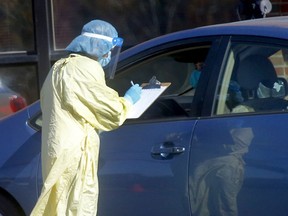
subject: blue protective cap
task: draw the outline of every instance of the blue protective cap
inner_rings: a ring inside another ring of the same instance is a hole
[[[121,43],[120,47],[124,41],[120,38],[118,38],[118,34],[115,28],[109,23],[105,21],[99,20],[93,20],[83,26],[82,33],[71,42],[66,48],[68,51],[76,53],[84,53],[89,55],[100,59],[106,54],[115,46],[120,45],[116,43]]]

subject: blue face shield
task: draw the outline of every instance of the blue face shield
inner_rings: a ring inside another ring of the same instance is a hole
[[[113,38],[112,44],[112,48],[110,52],[110,60],[108,64],[103,68],[105,72],[107,78],[112,79],[114,78],[115,73],[118,61],[122,46],[123,42],[123,39],[118,37],[119,38]],[[109,57],[109,54],[108,55]]]
[[[107,41],[111,43],[111,49],[108,53],[103,56],[99,58],[98,59],[99,64],[100,63],[104,70],[107,78],[112,79],[114,78],[115,73],[119,57],[120,52],[122,47],[123,41],[123,39],[119,37],[114,38],[103,35],[93,33],[85,32],[82,35],[95,38],[102,39]]]

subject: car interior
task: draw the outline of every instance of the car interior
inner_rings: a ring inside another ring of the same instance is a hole
[[[198,62],[205,62],[206,57],[211,46],[206,44],[200,46],[189,48],[183,48],[176,51],[168,51],[151,58],[121,71],[117,74],[113,80],[108,80],[106,84],[116,90],[120,95],[124,95],[126,90],[130,87],[132,81],[139,84],[146,83],[154,76],[162,83],[168,82],[172,84],[164,92],[142,115],[139,119],[143,120],[174,117],[185,117],[189,116],[189,113],[193,99],[195,88],[191,83],[191,76]]]
[[[247,112],[264,112],[283,111],[287,110],[288,102],[286,99],[287,93],[287,80],[281,73],[276,71],[277,63],[285,64],[285,60],[281,49],[276,47],[268,47],[239,45],[234,47],[231,52],[226,65],[226,68],[222,83],[219,88],[218,98],[222,99],[217,101],[217,107],[216,114],[223,114]]]
[[[287,83],[286,79],[277,77],[276,71],[272,63],[267,57],[259,55],[251,55],[242,60],[236,74],[238,82],[241,87],[241,90],[244,101],[240,104],[251,107],[257,112],[261,111],[278,110],[283,110],[287,109],[288,101],[283,98],[286,96],[286,89]],[[277,82],[279,89],[274,88],[274,86]],[[266,91],[264,92],[260,96],[260,91]],[[264,85],[261,89],[259,85]]]

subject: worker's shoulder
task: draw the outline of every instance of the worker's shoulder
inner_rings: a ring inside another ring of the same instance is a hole
[[[69,56],[64,59],[65,65],[69,67],[72,67],[77,68],[81,70],[91,70],[95,71],[95,69],[99,69],[102,70],[102,68],[100,64],[95,60],[91,58],[84,55],[76,54],[70,54]]]

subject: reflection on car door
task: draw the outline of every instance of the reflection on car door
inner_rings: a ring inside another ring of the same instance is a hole
[[[263,216],[278,215],[276,216],[286,215],[288,211],[288,174],[288,146],[287,129],[288,113],[280,114],[266,114],[245,116],[241,115],[203,120],[199,120],[195,129],[191,149],[191,159],[189,181],[192,215],[228,215],[249,216],[259,215]]]
[[[248,151],[254,136],[253,130],[250,124],[240,118],[234,119],[225,118],[221,119],[205,119],[199,121],[195,130],[192,143],[190,159],[189,190],[191,198],[191,207],[193,216],[212,215],[238,215],[238,210],[237,197],[242,185],[244,174],[245,163],[243,157]]]
[[[116,130],[111,132],[101,134],[101,153],[99,163],[99,178],[100,186],[99,215],[123,215],[152,216],[165,215],[169,216],[182,215],[180,216],[190,215],[189,209],[188,184],[188,164],[190,144],[195,120],[183,121],[179,121],[160,123],[127,124]]]

